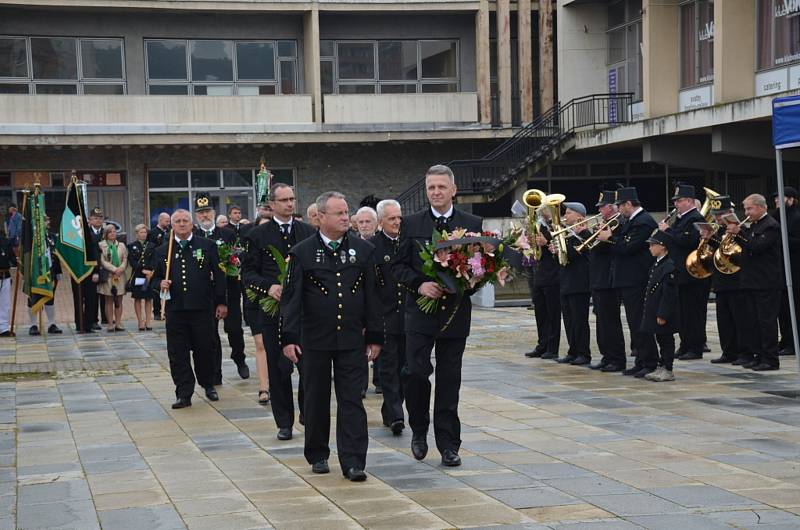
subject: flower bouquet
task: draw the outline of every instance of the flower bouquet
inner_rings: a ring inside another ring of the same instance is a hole
[[[271,296],[267,295],[263,297],[248,287],[245,291],[247,298],[252,302],[257,303],[262,311],[271,317],[277,316],[279,309],[279,301]],[[286,278],[289,258],[284,258],[281,252],[273,245],[269,245],[268,249],[279,269],[278,284],[283,285]]]
[[[224,271],[227,277],[239,277],[241,263],[239,255],[241,253],[242,249],[234,244],[218,242],[219,264],[220,268]]]
[[[434,231],[431,242],[424,245],[420,243],[423,274],[440,285],[444,290],[463,296],[466,291],[475,291],[489,283],[503,285],[511,278],[512,272],[508,250],[518,250],[527,240],[522,234],[512,231],[509,235],[502,238],[496,232],[469,232],[464,229],[457,229],[450,233]],[[424,313],[431,314],[438,310],[439,300],[420,295],[416,303]]]

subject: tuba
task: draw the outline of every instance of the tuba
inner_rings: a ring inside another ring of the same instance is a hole
[[[557,260],[561,266],[565,266],[569,263],[567,247],[566,235],[561,222],[561,203],[567,198],[562,194],[551,194],[546,196],[546,200],[545,207],[550,208],[551,220],[551,237],[556,249],[556,256]]]
[[[522,201],[528,209],[527,223],[528,235],[534,254],[534,259],[537,261],[541,259],[541,248],[535,244],[535,238],[540,233],[538,211],[546,202],[547,195],[543,191],[536,189],[530,189],[523,194]]]
[[[714,250],[708,244],[708,240],[702,238],[697,248],[688,255],[686,259],[685,266],[688,273],[693,277],[697,279],[704,279],[710,277],[713,272],[712,267],[714,263]],[[716,231],[718,225],[714,225]]]
[[[737,273],[741,267],[741,259],[743,251],[742,247],[736,242],[733,234],[728,233],[723,238],[713,256],[713,262],[715,267],[720,273],[729,275]],[[748,216],[738,224],[740,227],[750,220]]]
[[[713,214],[711,213],[715,206],[718,208],[718,202],[716,206],[713,201],[721,194],[709,188],[703,187],[706,197],[700,209],[700,214],[705,218],[707,222],[712,223],[714,222]]]

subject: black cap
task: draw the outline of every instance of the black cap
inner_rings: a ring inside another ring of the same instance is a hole
[[[619,205],[627,201],[638,201],[638,195],[637,191],[635,187],[624,187],[619,189],[615,193],[615,204]]]
[[[647,240],[647,243],[651,244],[655,243],[660,245],[667,246],[667,241],[665,233],[659,230],[655,230]]]
[[[695,199],[695,187],[689,184],[677,183],[674,194],[671,200],[676,200],[680,198],[688,198]]]
[[[195,196],[194,207],[195,212],[205,211],[213,209],[212,203],[210,198],[208,194],[201,192]]]
[[[709,204],[711,213],[716,214],[726,212],[736,207],[729,196],[725,195],[721,195],[711,199]]]
[[[798,190],[795,188],[791,186],[785,186],[784,189],[784,196],[789,198],[793,198],[797,199],[798,197]],[[772,194],[772,198],[774,199],[778,197],[778,193],[777,191]]]
[[[615,191],[603,190],[600,194],[598,201],[595,206],[599,207],[610,204],[614,204],[615,200]]]
[[[98,206],[93,207],[90,212],[90,217],[94,216],[99,217],[104,217],[103,212],[103,210]]]

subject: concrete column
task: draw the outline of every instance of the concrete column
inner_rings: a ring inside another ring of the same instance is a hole
[[[517,16],[518,18],[518,59],[519,63],[518,68],[520,97],[521,107],[521,119],[523,123],[528,123],[532,121],[534,113],[533,102],[533,78],[532,55],[531,40],[532,36],[531,19],[531,0],[517,0],[518,10]]]
[[[511,58],[510,35],[510,4],[509,0],[497,0],[497,10],[496,14],[497,30],[497,47],[498,63],[497,68],[500,117],[501,126],[510,128],[512,119],[511,101],[512,97],[511,90]]]
[[[643,100],[645,117],[652,118],[675,113],[678,109],[678,94],[680,86],[679,53],[679,19],[678,0],[643,0],[643,16],[642,20],[643,32]],[[751,47],[753,40],[748,40]],[[748,54],[752,55],[752,48]]]
[[[480,0],[479,8],[476,14],[476,82],[478,98],[479,116],[480,123],[485,124],[491,124],[491,96],[490,73],[490,31],[489,8],[489,0]]]
[[[304,13],[303,19],[304,53],[305,93],[312,95],[313,101],[313,118],[315,123],[321,124],[323,114],[321,84],[320,73],[320,38],[319,15],[318,7],[315,4],[310,11]]]
[[[554,31],[553,22],[553,0],[539,0],[539,79],[540,101],[540,111],[544,112],[553,107],[555,103],[554,84]]]
[[[714,103],[725,103],[755,97],[755,55],[753,51],[753,42],[755,42],[755,4],[748,0],[727,0],[714,2]]]

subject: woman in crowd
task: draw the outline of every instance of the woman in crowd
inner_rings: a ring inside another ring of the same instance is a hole
[[[100,294],[104,295],[105,309],[108,325],[108,332],[123,331],[122,322],[122,314],[123,310],[122,301],[126,287],[126,271],[128,264],[128,253],[125,244],[117,241],[117,231],[113,225],[108,224],[104,227],[102,240],[99,242],[101,271],[97,289]]]
[[[151,321],[152,309],[155,292],[150,285],[150,281],[153,271],[149,268],[155,246],[152,242],[147,241],[148,229],[144,224],[139,224],[133,229],[137,239],[128,247],[128,260],[131,270],[127,291],[131,292],[134,303],[134,307],[138,322],[138,331],[151,331]]]

